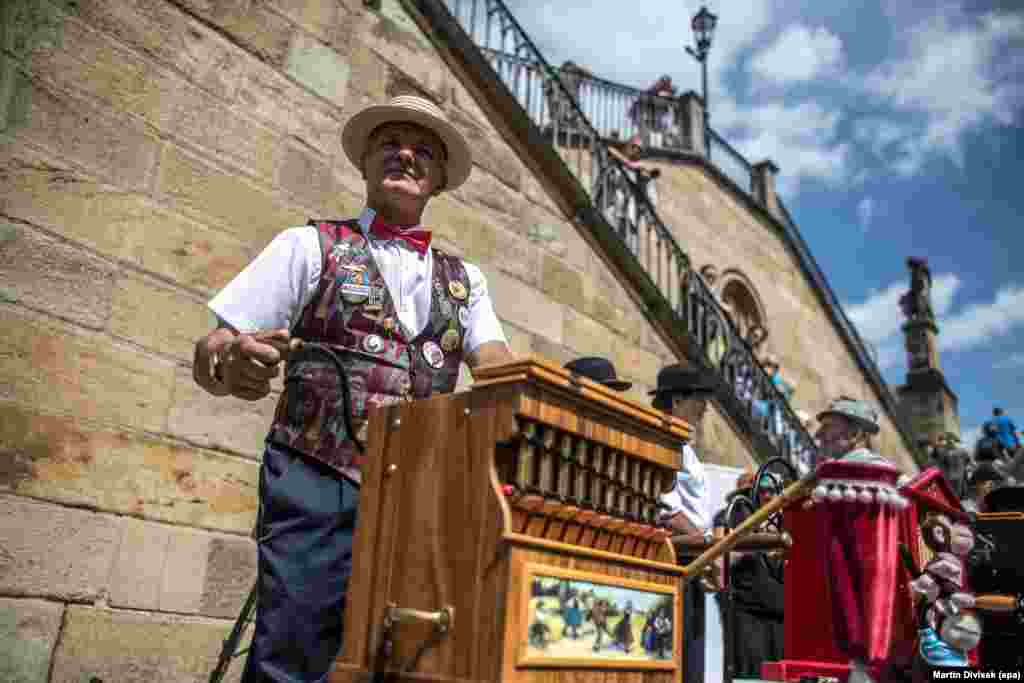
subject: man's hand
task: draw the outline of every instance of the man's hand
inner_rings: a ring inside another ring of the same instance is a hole
[[[725,586],[724,573],[724,558],[720,556],[711,563],[705,566],[703,573],[699,580],[700,585],[705,592],[712,593],[722,592]]]
[[[482,344],[472,352],[466,355],[465,361],[471,371],[479,366],[490,365],[505,363],[514,361],[515,357],[511,352],[506,343],[499,341],[490,341]]]
[[[704,536],[703,530],[698,527],[682,512],[676,512],[663,518],[662,521],[670,527],[675,533],[693,536]]]
[[[234,341],[237,332],[224,324],[212,331],[203,338],[197,341],[194,351],[193,368],[193,377],[195,382],[209,393],[215,396],[225,396],[230,394],[230,388],[223,381],[223,377],[218,378],[214,372],[221,356]]]
[[[290,339],[288,330],[269,331],[238,335],[228,347],[222,362],[223,368],[223,381],[229,388],[232,395],[245,400],[254,401],[261,399],[270,393],[270,380],[279,375],[282,355],[278,348],[286,347]]]

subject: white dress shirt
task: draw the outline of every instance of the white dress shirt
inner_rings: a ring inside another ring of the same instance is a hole
[[[241,332],[277,329],[294,329],[301,313],[316,293],[320,280],[323,260],[316,226],[288,228],[281,233],[237,276],[208,303],[208,307],[222,320]],[[393,299],[398,317],[404,327],[418,336],[425,328],[429,319],[432,290],[433,262],[431,247],[422,256],[401,240],[379,240],[370,236],[369,241],[370,251]],[[483,274],[476,266],[463,262],[470,284],[467,306],[469,314],[463,346],[466,353],[472,352],[482,344],[491,341],[507,341],[494,311]],[[363,232],[368,235],[375,213],[372,209],[365,209],[358,220]]]
[[[688,443],[682,447],[682,468],[677,474],[675,488],[661,496],[661,501],[670,508],[665,514],[669,516],[682,512],[694,526],[703,531],[706,536],[709,534],[712,520],[709,499],[709,492],[706,472],[695,451]]]

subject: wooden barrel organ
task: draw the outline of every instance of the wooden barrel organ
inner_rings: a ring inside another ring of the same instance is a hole
[[[658,526],[658,498],[673,486],[688,425],[537,358],[479,370],[469,391],[375,409],[371,414],[343,647],[330,681],[371,680],[377,674],[390,680],[501,681],[555,681],[614,670],[616,681],[670,682],[679,679],[681,662],[681,576],[668,530]]]

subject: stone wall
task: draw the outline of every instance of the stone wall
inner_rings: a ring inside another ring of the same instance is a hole
[[[861,371],[831,322],[814,289],[799,267],[799,262],[769,221],[753,212],[700,166],[675,162],[654,162],[662,171],[658,186],[658,213],[697,268],[713,263],[721,275],[729,271],[741,273],[754,289],[763,306],[769,335],[762,349],[778,356],[783,376],[797,384],[792,405],[813,415],[825,407],[831,398],[844,394],[866,400],[880,407],[877,393]],[[881,434],[877,438],[879,450],[909,472],[916,470],[911,454],[896,428],[893,417],[882,411]]]

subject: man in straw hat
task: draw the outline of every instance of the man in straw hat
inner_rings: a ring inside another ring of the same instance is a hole
[[[292,353],[264,453],[260,495],[258,615],[243,681],[323,681],[340,647],[358,503],[367,408],[454,390],[462,360],[472,368],[509,359],[508,347],[479,269],[431,246],[431,233],[419,223],[429,199],[462,184],[470,174],[473,159],[464,137],[432,102],[416,96],[399,96],[387,104],[365,108],[350,119],[341,135],[347,159],[361,171],[366,183],[366,207],[356,219],[310,221],[307,226],[285,230],[208,304],[221,324],[195,346],[194,380],[211,394],[258,401],[270,392],[270,380],[280,374],[280,345],[294,336],[323,346]]]

